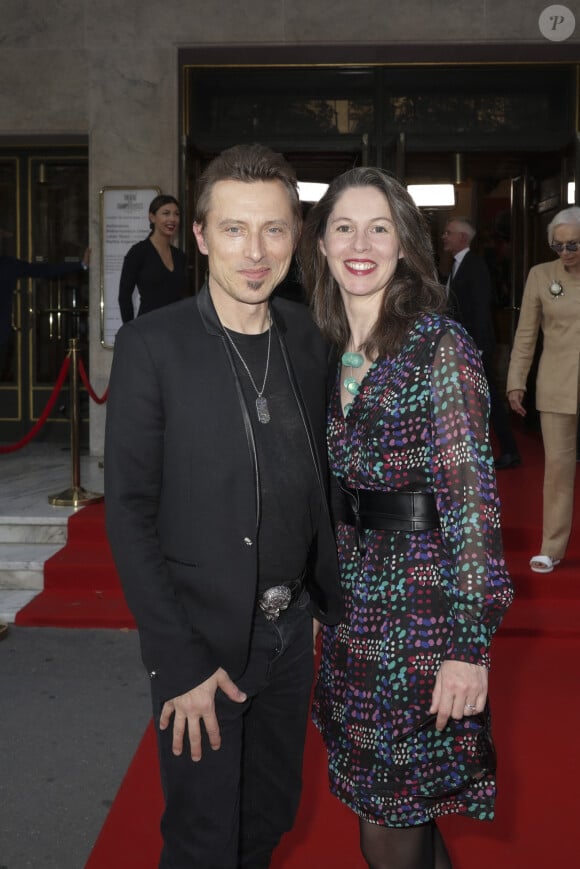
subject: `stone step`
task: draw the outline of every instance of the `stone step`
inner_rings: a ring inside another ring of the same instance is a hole
[[[60,543],[53,544],[20,542],[13,543],[0,543],[0,588],[4,589],[37,590],[42,590],[44,583],[44,563],[63,547]]]
[[[53,517],[29,517],[31,518],[4,516],[0,517],[0,544],[20,543],[64,545],[67,539],[67,527],[68,517],[64,515],[57,515]]]
[[[17,613],[21,610],[33,599],[39,594],[39,590],[5,589],[0,588],[0,623],[9,624],[14,623]]]

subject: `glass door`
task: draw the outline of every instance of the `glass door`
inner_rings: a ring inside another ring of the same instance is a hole
[[[79,338],[84,360],[88,364],[88,274],[80,266],[88,240],[88,167],[85,148],[72,153],[66,149],[21,149],[10,154],[0,152],[0,180],[4,202],[10,203],[4,214],[4,224],[0,226],[1,262],[0,284],[2,292],[0,334],[0,440],[4,444],[16,442],[31,429],[41,416],[52,393],[68,351],[70,338]],[[53,410],[34,441],[67,443],[69,438],[68,406],[68,382],[64,383]],[[81,440],[88,440],[88,402],[86,394],[81,397],[82,424]]]

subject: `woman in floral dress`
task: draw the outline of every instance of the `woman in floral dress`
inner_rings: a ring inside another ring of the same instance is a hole
[[[301,256],[304,280],[317,322],[337,351],[328,419],[328,440],[336,508],[338,545],[346,613],[341,625],[323,629],[322,658],[315,696],[314,717],[327,745],[331,791],[359,816],[362,852],[370,869],[448,869],[452,864],[434,819],[451,812],[491,820],[495,796],[495,768],[487,695],[490,642],[513,595],[503,556],[492,454],[488,438],[488,391],[477,349],[462,327],[444,316],[446,293],[436,280],[428,227],[403,186],[382,170],[360,167],[337,178],[307,218]]]

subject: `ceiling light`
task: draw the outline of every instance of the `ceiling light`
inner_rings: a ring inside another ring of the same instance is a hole
[[[409,193],[418,207],[433,208],[450,208],[455,206],[455,192],[453,184],[426,184],[422,185],[408,185],[407,189]]]
[[[328,184],[323,183],[305,182],[298,182],[298,189],[300,201],[313,203],[318,201],[324,194],[328,188]]]

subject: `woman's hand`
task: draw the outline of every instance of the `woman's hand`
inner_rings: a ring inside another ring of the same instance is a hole
[[[525,390],[512,390],[507,393],[508,400],[511,410],[524,418],[526,415],[526,411],[522,403],[525,394]]]
[[[444,660],[437,674],[429,712],[437,715],[436,726],[439,731],[443,730],[450,717],[458,720],[467,715],[472,715],[483,711],[486,702],[488,683],[488,672],[485,667],[454,660]]]
[[[317,639],[321,629],[322,625],[320,621],[313,617],[313,646],[314,656],[317,652]]]

